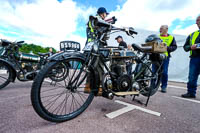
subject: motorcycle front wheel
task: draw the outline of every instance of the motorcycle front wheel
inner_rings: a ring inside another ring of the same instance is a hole
[[[39,73],[36,77],[32,85],[31,94],[31,101],[34,109],[39,116],[46,120],[53,122],[61,122],[69,120],[74,118],[81,114],[90,104],[92,101],[94,97],[94,93],[92,91],[85,93],[84,90],[85,88],[90,86],[86,85],[86,80],[88,76],[89,75],[91,79],[95,80],[95,79],[92,74],[88,73],[86,69],[84,64],[84,60],[83,60],[79,58],[70,58],[61,62],[51,62],[45,65],[45,66]],[[69,66],[68,67],[68,75],[63,77],[63,80],[62,80],[58,82],[57,81],[50,78],[53,71],[57,68],[63,63],[70,64],[74,64]]]
[[[0,89],[4,88],[5,87],[10,83],[11,79],[12,70],[11,69],[7,64],[1,61],[0,62]]]

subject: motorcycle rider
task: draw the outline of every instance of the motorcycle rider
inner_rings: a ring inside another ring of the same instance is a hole
[[[94,26],[92,21],[90,19],[89,22],[88,22],[86,31],[87,33],[87,39],[86,43],[90,42],[94,40],[97,33],[96,32],[96,28]],[[97,15],[96,16],[98,19],[105,20],[105,19],[109,13],[108,13],[104,7],[100,7],[97,11]]]
[[[89,22],[88,22],[86,31],[87,33],[87,39],[86,44],[93,41],[97,35],[98,34],[97,29],[99,27],[95,27],[92,21],[93,20],[89,20]],[[101,20],[104,20],[106,23],[105,19],[109,13],[108,13],[104,7],[100,7],[97,11],[97,15],[95,17]],[[89,93],[90,92],[89,79],[88,77],[86,83],[84,90],[85,93]],[[102,66],[100,63],[99,66],[97,68],[100,73],[100,82],[102,79],[102,77],[101,72],[102,74],[104,70],[102,70]],[[102,91],[102,90],[101,86],[98,94],[99,95],[101,95]],[[103,45],[105,45],[104,43]]]

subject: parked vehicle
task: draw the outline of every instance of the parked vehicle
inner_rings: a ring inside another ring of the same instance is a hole
[[[148,52],[148,50],[142,48],[135,44],[133,44],[134,51],[130,50],[126,50],[120,47],[112,47],[106,46],[102,47],[102,43],[105,44],[110,34],[120,31],[126,32],[130,36],[138,33],[132,28],[117,28],[108,23],[101,21],[94,17],[94,24],[99,27],[99,33],[95,40],[91,42],[88,42],[83,50],[85,52],[63,52],[58,56],[50,58],[50,62],[46,64],[36,77],[32,85],[31,96],[32,106],[39,116],[46,120],[54,122],[63,122],[74,118],[81,114],[90,104],[95,96],[102,96],[111,100],[114,96],[123,97],[128,95],[135,96],[140,94],[146,96],[148,98],[156,93],[160,84],[161,75],[162,69],[161,70],[162,61],[165,57],[164,54]],[[58,82],[51,80],[48,76],[55,68],[62,63],[71,64],[67,66],[69,70],[67,76]],[[127,61],[131,62],[136,65],[130,76],[127,72],[126,66]],[[152,66],[156,66],[156,69],[152,70]]]
[[[1,40],[0,43],[0,89],[1,89],[7,86],[10,82],[14,82],[16,78],[16,76],[19,81],[28,81],[33,80],[39,71],[46,62],[49,55],[49,53],[39,53],[38,52],[39,56],[38,55],[23,53],[20,52],[19,49],[22,45],[24,42],[25,41],[16,42],[12,42],[5,40]]]

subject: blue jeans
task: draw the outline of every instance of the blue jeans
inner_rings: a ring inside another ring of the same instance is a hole
[[[162,75],[161,82],[162,83],[161,88],[167,88],[168,78],[168,69],[170,58],[171,57],[166,57],[168,58],[163,61],[163,66],[162,64],[163,71]]]
[[[128,63],[126,64],[127,74],[131,76],[132,70],[132,63]]]
[[[170,58],[171,57],[166,57],[168,58],[164,60],[163,63],[162,67],[163,71],[161,81],[161,85],[162,83],[161,88],[163,89],[167,88],[168,76],[168,69]],[[157,69],[155,65],[152,66],[152,71],[155,73],[158,68]]]
[[[189,69],[188,84],[187,82],[188,93],[190,93],[192,95],[196,95],[197,85],[198,75],[199,77],[200,71],[200,57],[192,57],[190,60]]]

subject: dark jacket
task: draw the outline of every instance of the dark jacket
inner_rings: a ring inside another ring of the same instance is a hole
[[[183,48],[185,48],[183,49],[187,52],[191,50],[190,39],[190,34],[187,38]],[[192,57],[200,57],[200,49],[197,49],[192,51],[192,55],[189,56]],[[195,44],[200,43],[200,33],[195,41]]]
[[[170,58],[171,56],[171,54],[170,53],[175,51],[177,49],[177,45],[176,42],[174,35],[173,38],[172,42],[168,48],[167,46],[167,50],[168,52]]]
[[[127,46],[126,42],[122,41],[119,43],[119,46],[124,46],[122,47],[127,48]]]

